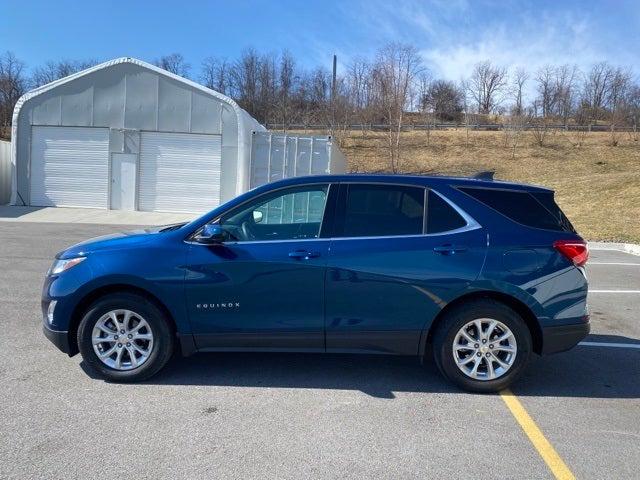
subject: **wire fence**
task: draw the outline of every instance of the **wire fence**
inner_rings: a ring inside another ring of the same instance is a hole
[[[569,124],[565,125],[561,124],[537,124],[533,123],[519,124],[489,124],[441,123],[435,123],[433,124],[409,124],[401,126],[403,131],[422,130],[435,130],[466,129],[486,131],[498,131],[507,129],[511,130],[515,129],[524,130],[543,130],[593,132],[639,132],[637,125],[629,126],[614,125],[608,124],[578,125]],[[268,123],[265,127],[270,130],[319,130],[323,131],[332,130],[331,125],[313,124],[308,125],[300,124],[286,124]],[[333,129],[348,130],[387,131],[391,126],[387,124],[349,124],[347,125],[335,125]]]

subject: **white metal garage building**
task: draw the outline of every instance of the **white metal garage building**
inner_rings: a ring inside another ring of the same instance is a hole
[[[247,190],[251,181],[250,167],[252,134],[266,129],[228,97],[139,60],[121,57],[36,89],[21,98],[14,111],[12,138],[12,205],[85,207],[150,211],[185,212],[203,212]]]

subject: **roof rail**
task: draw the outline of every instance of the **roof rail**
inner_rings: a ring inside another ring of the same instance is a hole
[[[480,171],[472,176],[471,178],[480,180],[484,180],[493,181],[494,179],[495,171]]]

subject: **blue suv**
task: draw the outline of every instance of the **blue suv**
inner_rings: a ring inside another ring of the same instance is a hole
[[[422,360],[432,355],[442,374],[463,389],[481,392],[500,390],[520,376],[532,353],[545,354],[568,350],[588,334],[587,281],[583,267],[588,257],[587,246],[555,202],[553,192],[545,188],[473,178],[379,175],[347,175],[294,178],[265,185],[242,195],[191,222],[98,238],[76,245],[58,254],[46,277],[42,298],[44,334],[61,350],[71,356],[80,352],[86,364],[105,380],[127,382],[143,380],[157,373],[177,349],[185,356],[201,351],[275,351],[371,353],[415,356]]]

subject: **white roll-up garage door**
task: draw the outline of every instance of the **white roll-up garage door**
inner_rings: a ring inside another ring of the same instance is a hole
[[[156,211],[198,213],[207,211],[218,205],[220,200],[221,140],[220,135],[210,135],[152,132],[141,132],[140,157],[139,195],[138,208],[144,211]]]
[[[32,130],[31,161],[30,173],[31,181],[30,204],[36,206],[56,206],[79,207],[108,208],[109,154],[109,130],[105,128],[34,126]]]

